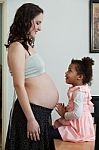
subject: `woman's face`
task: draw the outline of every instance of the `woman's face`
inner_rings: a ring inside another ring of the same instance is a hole
[[[32,25],[29,32],[30,32],[30,37],[31,35],[34,39],[36,34],[38,31],[41,31],[41,24],[43,20],[43,14],[41,13],[35,17],[32,21]]]

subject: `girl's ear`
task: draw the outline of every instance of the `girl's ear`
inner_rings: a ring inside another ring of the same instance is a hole
[[[81,79],[83,80],[83,75],[81,74],[78,75],[78,80],[82,80]]]

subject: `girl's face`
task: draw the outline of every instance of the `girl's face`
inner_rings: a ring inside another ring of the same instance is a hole
[[[43,14],[41,13],[35,17],[32,21],[32,25],[29,32],[30,32],[30,36],[34,38],[35,38],[36,33],[39,31],[41,31],[41,24],[43,20]]]
[[[81,78],[80,79],[80,75],[78,75],[76,69],[76,65],[74,64],[70,64],[68,68],[68,70],[65,74],[65,79],[66,83],[71,84],[74,86],[78,85]]]

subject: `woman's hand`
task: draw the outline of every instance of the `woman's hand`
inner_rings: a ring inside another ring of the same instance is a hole
[[[35,118],[28,120],[27,123],[27,138],[31,138],[31,140],[38,141],[36,140],[40,140],[40,134],[39,136],[40,132],[40,127],[38,123]]]
[[[64,103],[59,103],[57,104],[56,105],[55,110],[57,111],[60,116],[64,118],[64,115],[66,111],[66,109],[64,105]]]

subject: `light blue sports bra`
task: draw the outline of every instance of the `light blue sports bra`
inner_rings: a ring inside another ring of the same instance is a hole
[[[32,54],[26,58],[25,67],[25,78],[28,78],[37,76],[45,72],[45,65],[42,59],[38,53],[34,53],[36,54]]]

